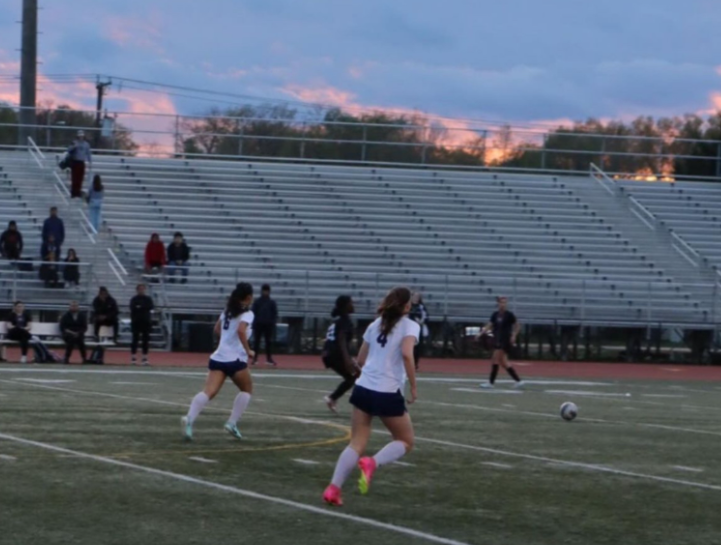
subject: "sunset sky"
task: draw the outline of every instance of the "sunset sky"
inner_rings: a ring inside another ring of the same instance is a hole
[[[41,1],[39,54],[41,74],[106,74],[267,98],[328,103],[343,106],[394,107],[453,117],[530,122],[596,117],[623,118],[644,114],[657,116],[710,112],[721,104],[721,0],[542,0],[233,0],[61,0]],[[108,107],[138,111],[199,113],[212,103],[175,96],[142,92],[127,86],[110,90]],[[21,0],[0,0],[0,76],[19,73],[20,17]],[[42,79],[38,99],[92,107],[95,94],[91,84],[60,83],[52,77]],[[17,102],[17,82],[0,80],[0,100]]]

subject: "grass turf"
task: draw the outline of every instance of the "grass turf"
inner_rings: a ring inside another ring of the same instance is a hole
[[[429,539],[371,525],[374,520],[468,544],[721,544],[721,470],[716,462],[721,431],[719,389],[713,384],[597,380],[588,384],[532,384],[521,394],[501,388],[483,393],[466,377],[447,383],[430,376],[419,385],[420,401],[411,409],[418,438],[417,449],[402,461],[410,465],[393,465],[380,469],[367,498],[355,491],[355,474],[344,490],[345,508],[329,511],[355,515],[372,521],[346,520],[132,468],[117,466],[0,438],[0,543],[174,544],[208,543],[323,544],[349,540],[390,544],[429,543]],[[181,441],[179,419],[193,394],[203,385],[203,372],[153,369],[117,370],[30,368],[0,367],[0,433],[186,476],[325,509],[319,499],[347,438],[349,406],[341,402],[342,417],[330,416],[321,398],[336,382],[330,374],[257,372],[255,397],[240,426],[246,439],[238,443],[221,429],[236,390],[230,383],[197,422],[193,444]],[[578,420],[566,424],[557,414],[559,405],[571,399],[581,407]],[[369,450],[374,451],[388,441],[379,422]]]

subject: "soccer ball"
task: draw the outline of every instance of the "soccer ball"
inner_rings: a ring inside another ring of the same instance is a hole
[[[563,419],[567,421],[572,421],[577,417],[578,413],[578,407],[574,403],[570,402],[566,402],[561,405],[560,414]]]

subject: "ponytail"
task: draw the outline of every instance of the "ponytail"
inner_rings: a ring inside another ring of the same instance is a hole
[[[227,302],[225,312],[227,318],[234,319],[249,309],[243,303],[248,297],[253,295],[253,289],[251,284],[242,282],[238,284],[230,296]]]
[[[396,325],[404,316],[406,307],[411,298],[411,292],[408,288],[402,287],[396,287],[388,293],[381,303],[378,309],[378,313],[381,318],[381,334],[387,336],[391,333]]]

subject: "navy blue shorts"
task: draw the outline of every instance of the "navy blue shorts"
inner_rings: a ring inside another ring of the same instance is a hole
[[[404,415],[406,412],[405,400],[399,389],[396,393],[378,392],[356,385],[349,400],[351,404],[360,410],[372,416],[381,417],[399,417]]]
[[[208,369],[214,371],[220,371],[224,372],[227,377],[232,377],[238,372],[247,369],[247,363],[240,360],[236,360],[235,362],[221,362],[210,359],[208,365]]]

